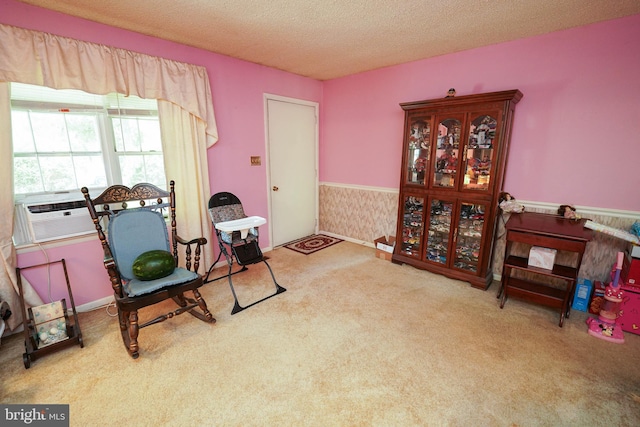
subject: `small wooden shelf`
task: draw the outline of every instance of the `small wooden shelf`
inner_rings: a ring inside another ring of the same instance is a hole
[[[572,280],[577,277],[578,271],[576,268],[557,264],[554,265],[552,270],[529,266],[527,258],[510,255],[505,261],[511,268],[528,271],[534,273],[566,280]]]
[[[526,298],[531,301],[539,304],[557,308],[562,308],[566,293],[565,289],[554,288],[544,284],[516,278],[511,278],[509,282],[510,289],[509,294],[511,296]]]
[[[577,220],[567,219],[554,215],[535,213],[512,214],[506,225],[506,243],[504,263],[500,289],[497,296],[501,299],[500,308],[503,308],[509,296],[517,297],[536,303],[560,309],[559,327],[563,326],[564,319],[569,317],[570,311],[570,304],[573,294],[586,244],[592,237],[592,231],[584,228],[585,219]],[[527,258],[510,254],[513,243],[518,243],[531,246],[542,246],[562,251],[574,252],[578,254],[576,266],[569,266],[554,264],[553,269],[545,269],[529,266]],[[513,270],[525,272],[530,276],[540,279],[544,283],[512,276]],[[565,287],[555,287],[545,283],[545,279],[558,279],[565,282]]]

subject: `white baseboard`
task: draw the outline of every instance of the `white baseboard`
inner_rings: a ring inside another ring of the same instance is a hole
[[[344,240],[344,241],[348,241],[353,243],[363,245],[368,247],[375,248],[374,243],[372,242],[363,241],[358,239],[354,239],[349,237],[329,232],[323,231],[319,231],[318,234],[323,234],[332,237]]]
[[[85,312],[92,311],[96,309],[101,308],[114,303],[114,296],[108,296],[100,299],[83,304],[76,307],[77,312]]]

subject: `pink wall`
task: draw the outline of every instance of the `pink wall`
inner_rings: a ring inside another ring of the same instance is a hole
[[[321,82],[233,58],[96,23],[10,0],[0,0],[0,23],[41,31],[90,42],[103,44],[202,66],[208,70],[219,134],[219,142],[209,150],[211,192],[228,191],[234,192],[241,198],[246,209],[257,215],[267,217],[266,173],[264,164],[260,167],[249,167],[250,155],[265,156],[263,94],[267,93],[317,102],[321,101],[322,89]],[[233,174],[226,166],[230,164],[234,165]]]
[[[320,180],[330,182],[398,188],[403,125],[403,112],[398,103],[443,97],[451,86],[456,88],[458,95],[514,89],[522,90],[524,97],[517,107],[505,184],[506,189],[519,199],[540,202],[640,211],[638,162],[640,154],[640,15],[550,34],[423,60],[328,81],[324,85]]]
[[[10,0],[0,0],[0,23],[46,32],[90,42],[98,43],[203,66],[207,69],[209,75],[219,135],[219,141],[208,151],[211,192],[230,191],[239,196],[247,212],[268,218],[267,192],[265,161],[260,167],[250,166],[250,156],[255,155],[265,157],[265,145],[263,99],[263,93],[320,102],[322,95],[322,83],[317,81],[233,58],[84,20]],[[76,304],[80,305],[111,295],[111,288],[101,262],[100,244],[96,241],[75,245],[47,249],[50,259],[66,258]],[[39,251],[19,255],[18,260],[20,266],[30,265],[43,262],[45,256]],[[33,284],[40,295],[46,298],[46,281]],[[268,232],[261,235],[261,245],[270,246]],[[63,282],[55,293],[65,291]]]
[[[76,305],[80,305],[100,299],[113,294],[107,274],[102,263],[102,249],[99,241],[95,240],[67,246],[50,247],[46,249],[46,256],[41,250],[18,255],[18,267],[30,266],[44,263],[49,260],[56,261],[64,258],[68,272],[74,300]],[[24,271],[23,275],[34,287],[45,303],[49,301],[49,281],[51,284],[51,300],[55,301],[63,298],[67,298],[67,306],[71,308],[61,264],[54,264],[48,274],[47,267],[37,267]]]
[[[640,64],[640,15],[614,21],[405,64],[325,82],[313,80],[194,48],[83,20],[10,0],[0,0],[0,22],[204,66],[209,72],[220,140],[209,152],[211,191],[232,191],[240,196],[247,210],[257,215],[268,216],[265,166],[249,167],[249,156],[265,156],[263,92],[321,103],[320,181],[394,188],[398,186],[403,115],[398,103],[444,96],[448,87],[455,87],[460,95],[518,88],[525,94],[518,106],[505,188],[520,199],[640,211],[640,201],[635,190],[640,184],[636,164],[640,156],[640,80],[636,77]],[[76,304],[83,304],[110,295],[111,289],[101,262],[100,247],[97,241],[47,249],[49,259],[66,258]],[[19,266],[43,262],[44,254],[37,251],[19,255]],[[46,298],[46,281],[38,277],[37,291]],[[55,299],[64,291],[63,283],[53,291]]]

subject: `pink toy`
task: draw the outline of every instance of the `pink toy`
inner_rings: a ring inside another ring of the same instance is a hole
[[[620,286],[619,282],[624,256],[624,252],[618,252],[615,275],[612,281],[605,289],[604,302],[597,318],[589,317],[587,320],[589,334],[607,341],[617,343],[624,343],[624,338],[621,326],[616,321],[620,315],[621,308],[624,292]]]

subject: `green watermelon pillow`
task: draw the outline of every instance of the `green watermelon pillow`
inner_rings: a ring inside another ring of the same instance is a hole
[[[152,250],[139,255],[134,261],[132,267],[133,274],[137,279],[145,281],[159,279],[167,276],[173,273],[176,267],[174,257],[170,252],[163,250]]]

